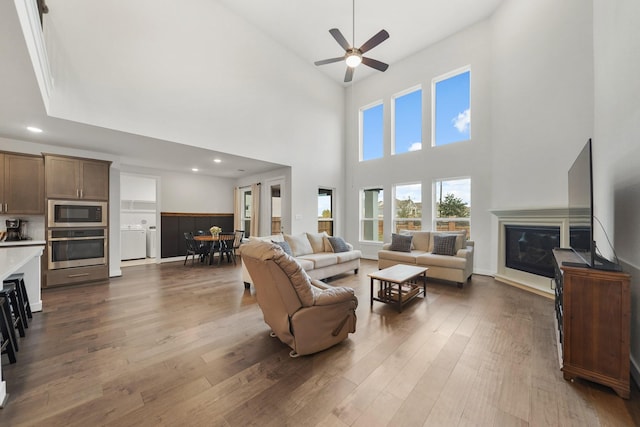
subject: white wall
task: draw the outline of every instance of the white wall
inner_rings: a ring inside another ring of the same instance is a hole
[[[638,219],[640,211],[640,173],[636,164],[640,156],[640,79],[640,33],[637,26],[640,21],[640,3],[635,0],[620,0],[613,2],[606,0],[594,0],[595,121],[594,128],[594,211],[612,242],[625,270],[632,275],[631,341],[632,369],[636,382],[640,383],[638,368],[640,364],[640,223]],[[611,258],[613,253],[601,228],[596,224],[595,238],[602,253]]]

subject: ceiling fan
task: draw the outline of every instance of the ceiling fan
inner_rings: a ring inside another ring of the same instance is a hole
[[[363,44],[360,48],[352,47],[347,41],[338,28],[333,28],[328,31],[345,51],[343,56],[317,61],[313,64],[317,66],[341,61],[345,60],[347,67],[345,75],[344,82],[351,82],[353,77],[354,70],[360,63],[383,72],[387,70],[390,65],[377,60],[363,56],[364,53],[374,48],[384,41],[389,38],[389,33],[384,29],[380,31]],[[353,2],[353,38],[355,43],[355,0]]]

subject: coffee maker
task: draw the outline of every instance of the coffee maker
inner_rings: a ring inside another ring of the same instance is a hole
[[[18,241],[27,239],[26,233],[26,229],[27,221],[19,219],[6,219],[6,226],[7,234],[6,241]]]

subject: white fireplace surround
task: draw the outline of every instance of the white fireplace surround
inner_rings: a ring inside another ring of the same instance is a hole
[[[490,211],[498,218],[498,247],[496,280],[551,298],[554,298],[553,279],[509,268],[505,266],[506,258],[505,252],[506,240],[505,225],[528,226],[554,226],[560,228],[560,247],[569,247],[568,208],[547,208],[545,209],[522,209],[502,210],[498,209]]]

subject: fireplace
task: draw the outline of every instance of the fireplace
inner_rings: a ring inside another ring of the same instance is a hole
[[[509,268],[541,276],[552,278],[554,277],[554,270],[552,250],[554,248],[560,247],[560,239],[561,231],[559,226],[505,225],[505,252],[505,266]]]

